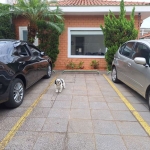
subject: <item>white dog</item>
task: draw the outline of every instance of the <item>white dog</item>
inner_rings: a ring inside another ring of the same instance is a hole
[[[62,92],[62,89],[65,88],[65,83],[63,79],[57,79],[56,78],[55,83],[56,92]]]

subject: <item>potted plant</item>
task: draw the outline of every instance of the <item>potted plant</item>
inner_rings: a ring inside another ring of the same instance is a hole
[[[92,65],[92,68],[97,69],[99,68],[99,61],[93,60],[92,60],[90,64],[91,67]]]

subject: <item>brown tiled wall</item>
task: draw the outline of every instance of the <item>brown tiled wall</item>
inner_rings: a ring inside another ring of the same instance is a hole
[[[60,41],[59,48],[60,52],[58,56],[57,60],[55,64],[55,68],[54,69],[58,70],[62,70],[66,69],[66,63],[71,60],[76,63],[78,63],[81,61],[85,62],[84,63],[84,69],[87,70],[91,69],[90,63],[92,60],[96,60],[99,61],[100,66],[99,67],[100,70],[105,70],[106,68],[106,63],[105,58],[72,58],[68,58],[68,27],[96,27],[96,28],[100,27],[100,24],[104,25],[104,17],[102,16],[82,16],[82,13],[81,16],[65,16],[65,29],[61,35],[59,41]],[[20,17],[19,18],[15,20],[16,27],[17,39],[19,39],[19,26],[27,26],[28,23],[29,22],[24,19]],[[138,24],[137,15],[135,18],[135,26],[138,30]]]

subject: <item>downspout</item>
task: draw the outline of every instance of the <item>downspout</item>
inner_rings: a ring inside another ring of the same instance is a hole
[[[138,32],[139,30],[138,35],[138,40],[140,37],[140,32],[141,20],[141,13],[138,13]]]

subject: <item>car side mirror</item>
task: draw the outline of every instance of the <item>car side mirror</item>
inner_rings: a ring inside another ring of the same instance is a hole
[[[137,64],[146,65],[146,59],[142,57],[136,57],[134,60],[135,63]]]
[[[45,52],[42,52],[40,53],[42,57],[43,56],[45,55]]]

